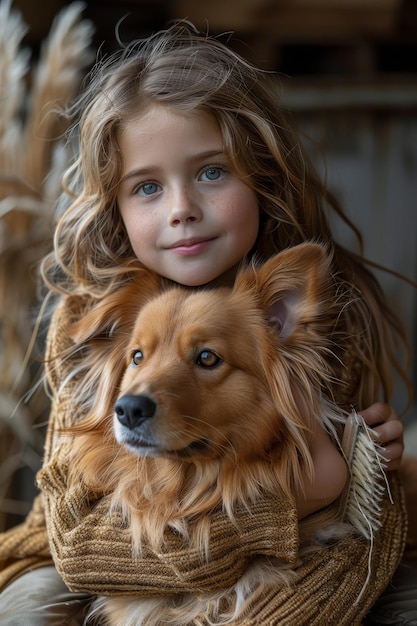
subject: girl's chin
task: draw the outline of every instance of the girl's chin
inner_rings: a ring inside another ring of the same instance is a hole
[[[206,272],[198,273],[187,276],[181,276],[180,280],[171,276],[164,276],[174,283],[184,287],[195,288],[209,287],[232,286],[236,276],[237,270],[237,266],[236,266],[218,275],[213,275]]]

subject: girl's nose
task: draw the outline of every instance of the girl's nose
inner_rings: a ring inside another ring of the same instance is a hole
[[[170,226],[174,226],[188,222],[200,221],[202,215],[200,207],[197,201],[185,190],[181,190],[179,193],[173,194],[171,201],[171,205],[168,218]]]

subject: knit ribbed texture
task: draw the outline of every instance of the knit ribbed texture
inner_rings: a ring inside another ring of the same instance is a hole
[[[27,571],[34,568],[52,564],[47,533],[45,525],[45,520],[41,496],[38,496],[34,502],[32,510],[25,522],[6,532],[0,535],[0,590],[16,578]]]
[[[109,514],[109,497],[98,498],[87,494],[83,484],[67,485],[66,445],[59,441],[57,430],[80,418],[69,385],[66,394],[52,409],[45,451],[45,464],[39,475],[39,484],[42,488],[50,545],[59,571],[70,588],[95,594],[118,595],[169,595],[173,593],[211,591],[233,584],[244,570],[251,556],[256,554],[275,555],[290,563],[294,562],[298,545],[298,532],[294,503],[278,496],[265,499],[250,511],[237,509],[235,526],[222,511],[213,511],[209,562],[187,546],[180,537],[167,531],[165,543],[158,554],[146,547],[139,560],[133,560],[130,533],[117,511]],[[390,478],[394,506],[386,499],[383,504],[383,528],[376,533],[370,568],[370,581],[363,587],[368,574],[369,543],[361,539],[350,537],[340,541],[333,546],[322,548],[298,567],[296,578],[292,586],[263,594],[253,601],[241,625],[356,626],[388,583],[402,555],[406,530],[404,501],[397,477],[391,473]],[[32,511],[25,523],[0,536],[0,584],[5,584],[27,570],[50,562],[42,503],[38,498]],[[68,342],[66,330],[70,313],[63,303],[57,310],[48,336],[48,354],[59,354]],[[58,358],[47,363],[47,372],[52,388],[56,390],[71,367],[71,362],[60,362]]]
[[[132,560],[131,534],[117,513],[109,514],[107,498],[102,498],[95,504],[85,498],[85,489],[80,483],[68,489],[65,484],[65,466],[62,462],[64,452],[60,449],[60,454],[39,473],[39,482],[45,494],[46,509],[50,514],[49,527],[53,551],[58,568],[69,587],[78,591],[86,591],[107,595],[130,594],[134,591],[138,595],[145,596],[188,592],[215,591],[233,585],[244,572],[251,557],[260,554],[279,557],[290,563],[295,563],[298,546],[296,511],[286,499],[276,497],[263,500],[252,512],[240,506],[235,510],[235,524],[221,511],[213,511],[209,546],[210,560],[206,561],[197,550],[191,548],[181,537],[168,530],[161,551],[156,553],[147,548],[136,562]]]
[[[404,546],[406,530],[404,500],[401,488],[397,477],[392,475],[390,484],[394,505],[387,498],[383,505],[383,529],[375,534],[375,540],[371,555],[369,582],[364,586],[370,553],[370,545],[365,540],[347,537],[328,549],[322,549],[297,569],[297,577],[291,588],[269,592],[253,603],[248,615],[242,623],[246,626],[276,626],[344,626],[355,626],[361,624],[362,619],[388,584],[401,558]]]

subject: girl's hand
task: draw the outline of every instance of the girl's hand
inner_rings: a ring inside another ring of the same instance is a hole
[[[368,408],[360,412],[369,427],[373,429],[377,436],[377,442],[383,447],[385,451],[383,455],[386,459],[386,471],[394,470],[399,468],[404,450],[404,444],[403,439],[404,427],[393,408],[384,403],[378,402],[372,405]]]

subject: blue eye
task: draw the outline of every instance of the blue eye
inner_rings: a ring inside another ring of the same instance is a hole
[[[136,193],[143,196],[150,196],[158,192],[162,188],[156,183],[152,182],[148,182],[139,186]]]
[[[140,365],[144,357],[143,352],[139,349],[136,350],[132,352],[131,365],[134,367]]]
[[[225,172],[224,168],[223,168],[219,166],[210,166],[203,171],[200,176],[200,179],[204,181],[204,182],[209,181],[215,181],[219,179]]]

